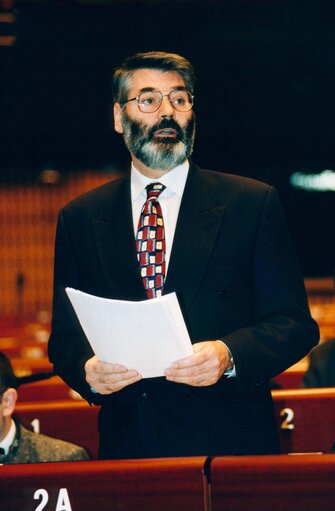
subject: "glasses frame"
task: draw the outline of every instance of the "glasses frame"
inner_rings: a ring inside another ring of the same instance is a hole
[[[185,113],[191,111],[193,108],[193,104],[194,96],[191,92],[186,89],[173,89],[167,94],[163,94],[161,91],[155,89],[143,91],[137,96],[129,99],[124,102],[122,106],[122,110],[126,106],[127,102],[136,101],[138,109],[143,113],[148,114],[158,111],[163,101],[163,98],[166,97],[168,98],[169,102],[175,111],[181,113]],[[150,112],[146,112],[141,110],[139,100],[140,96],[146,93],[150,93],[151,92],[158,93],[161,99],[156,109]],[[178,92],[182,91],[187,93],[191,99],[193,103],[190,103],[190,108],[187,110],[178,110],[172,102],[170,98],[171,94]]]

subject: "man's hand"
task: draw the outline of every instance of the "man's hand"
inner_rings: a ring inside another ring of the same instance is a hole
[[[175,382],[182,383],[194,386],[207,386],[215,384],[219,380],[230,363],[228,351],[226,347],[223,343],[216,341],[206,341],[193,344],[194,354],[173,363],[171,367],[166,370],[165,373],[167,380]]]
[[[95,356],[86,361],[85,367],[86,375],[86,380],[90,386],[100,394],[108,394],[116,392],[127,386],[141,380],[141,375],[135,370],[128,370],[125,366],[118,364],[113,364],[101,361]]]

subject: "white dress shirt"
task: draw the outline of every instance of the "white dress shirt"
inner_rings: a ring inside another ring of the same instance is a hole
[[[5,437],[4,437],[0,443],[0,448],[3,448],[5,452],[5,455],[7,455],[9,451],[9,449],[13,442],[15,438],[16,432],[16,428],[14,420],[12,418],[11,423],[11,425],[9,431]]]
[[[181,202],[189,170],[189,161],[185,162],[158,178],[153,179],[145,176],[137,170],[133,163],[131,167],[131,193],[132,209],[134,232],[135,238],[137,232],[138,224],[142,208],[147,198],[146,187],[149,183],[158,182],[166,186],[166,187],[160,195],[158,200],[161,205],[165,231],[166,249],[165,259],[166,261],[166,274],[167,274],[174,236]],[[236,371],[230,351],[228,347],[223,340],[220,340],[227,348],[233,367],[225,373],[229,377],[236,377]]]
[[[162,177],[153,179],[145,176],[138,171],[132,163],[131,170],[131,196],[134,231],[135,237],[137,231],[141,210],[147,198],[146,187],[149,183],[157,182],[161,183],[167,187],[160,195],[158,199],[161,206],[164,222],[166,245],[166,274],[168,268],[172,247],[181,201],[187,178],[189,169],[189,161],[185,162],[163,175]]]

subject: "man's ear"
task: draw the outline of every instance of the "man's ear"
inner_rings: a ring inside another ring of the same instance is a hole
[[[2,409],[3,416],[6,417],[11,416],[14,412],[18,394],[15,388],[10,387],[3,393],[1,401]]]
[[[122,134],[123,132],[122,113],[122,109],[119,103],[114,103],[113,109],[114,119],[114,128],[116,132]]]

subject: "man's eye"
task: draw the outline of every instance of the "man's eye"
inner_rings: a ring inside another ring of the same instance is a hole
[[[178,97],[173,99],[173,103],[180,105],[184,105],[186,102],[186,101],[185,97]]]
[[[142,100],[142,104],[149,105],[153,103],[154,102],[154,98],[146,98]]]

